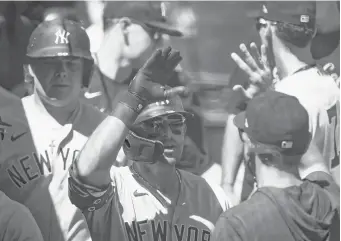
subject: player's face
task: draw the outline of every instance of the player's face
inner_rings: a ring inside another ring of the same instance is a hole
[[[147,26],[132,22],[127,28],[125,33],[126,39],[125,44],[123,50],[123,56],[130,60],[133,68],[141,68],[145,61],[149,58],[156,48],[160,47],[162,41],[161,35],[151,28],[147,27]]]
[[[171,115],[160,116],[142,123],[141,126],[145,131],[147,133],[145,137],[153,140],[157,140],[163,143],[164,147],[163,160],[158,160],[173,165],[179,160],[182,154],[184,144],[186,128],[185,119],[181,114],[169,114]]]
[[[43,100],[54,106],[65,106],[78,99],[81,92],[83,75],[83,61],[79,58],[51,58],[49,59],[39,60],[35,63],[31,64],[35,76],[35,80],[34,87],[35,91],[41,98]]]

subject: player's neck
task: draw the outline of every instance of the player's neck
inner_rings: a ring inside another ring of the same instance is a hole
[[[180,188],[180,185],[177,173],[176,172],[176,168],[173,166],[161,163],[151,164],[138,163],[134,163],[134,168],[142,178],[146,181],[152,186],[160,191],[165,195],[173,201]]]
[[[72,123],[73,119],[71,118],[76,110],[78,109],[80,104],[79,101],[74,101],[68,105],[66,106],[58,107],[60,106],[54,106],[43,101],[36,95],[34,95],[35,101],[39,108],[44,108],[56,121],[62,125],[64,125],[68,123]]]
[[[291,50],[287,47],[280,43],[276,44],[277,43],[274,43],[275,55],[276,67],[278,68],[278,72],[281,79],[285,78],[295,73],[298,69],[302,68],[307,65],[313,64],[314,62],[308,49],[307,50],[308,47],[304,48],[300,48],[294,47]]]
[[[299,185],[303,182],[300,178],[297,170],[295,171],[290,170],[284,171],[279,170],[273,167],[266,166],[268,167],[261,168],[261,169],[257,175],[257,184],[259,188],[263,187],[267,187],[286,188],[292,186],[297,186]]]

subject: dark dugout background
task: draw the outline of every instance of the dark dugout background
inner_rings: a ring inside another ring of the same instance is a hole
[[[167,18],[185,33],[185,38],[169,38],[170,43],[181,51],[183,56],[182,67],[190,76],[190,86],[196,91],[194,104],[200,111],[205,121],[206,139],[210,156],[215,162],[220,163],[222,138],[224,133],[225,117],[227,112],[225,104],[233,99],[230,89],[236,84],[247,84],[247,77],[236,66],[230,57],[231,52],[238,52],[239,43],[249,43],[253,41],[259,44],[259,37],[254,25],[254,20],[249,17],[258,7],[260,2],[251,1],[247,2],[243,1],[206,1],[202,2],[186,1],[176,1],[172,2],[165,2]],[[39,23],[48,10],[59,13],[58,15],[71,17],[83,22],[85,28],[90,24],[86,12],[85,3],[81,1],[25,1],[16,3],[18,12],[26,16],[34,22]],[[335,2],[318,1],[317,25],[324,32],[339,30],[340,15]],[[340,74],[340,51],[339,46],[332,54],[318,61],[321,65],[332,61],[336,67],[336,72]],[[109,3],[115,5],[125,4],[123,0]],[[2,2],[0,7],[7,2]]]
[[[205,120],[206,132],[206,142],[208,146],[210,156],[216,162],[221,163],[221,147],[224,130],[226,110],[225,108],[226,104],[233,97],[229,89],[236,84],[245,84],[247,80],[245,75],[237,67],[229,55],[233,52],[238,52],[240,43],[260,42],[258,34],[255,28],[254,19],[249,18],[259,5],[259,2],[230,1],[226,2],[206,1],[208,2],[173,2],[169,3],[171,20],[186,29],[186,24],[189,25],[187,29],[189,36],[183,39],[172,38],[171,41],[175,47],[179,49],[183,53],[184,59],[182,63],[184,69],[193,73],[194,80],[199,84],[198,93],[201,112]],[[339,30],[339,13],[335,2],[318,2],[317,20],[317,26],[324,32]],[[322,65],[329,62],[333,63],[336,67],[336,72],[340,75],[340,48],[338,47],[332,54],[318,61]],[[185,9],[191,9],[192,13],[186,13],[193,16],[191,21],[191,16],[181,17],[181,11],[190,11]]]

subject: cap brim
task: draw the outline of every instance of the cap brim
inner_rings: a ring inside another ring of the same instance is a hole
[[[313,38],[310,51],[314,59],[317,60],[321,59],[328,56],[334,52],[337,48],[340,42],[340,31],[334,31],[336,32],[326,33],[317,33],[315,37]]]
[[[240,129],[244,130],[246,129],[245,124],[245,112],[246,111],[242,112],[235,116],[234,120],[233,121],[236,127]]]
[[[154,21],[149,21],[144,23],[149,27],[155,28],[158,32],[169,35],[170,36],[178,37],[182,37],[183,35],[183,33],[175,28],[175,27],[167,23],[160,22]]]

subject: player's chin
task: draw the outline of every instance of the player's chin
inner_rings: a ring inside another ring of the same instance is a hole
[[[66,98],[64,99],[62,98],[58,99],[60,98],[51,97],[47,97],[45,100],[46,102],[52,106],[59,107],[63,107],[69,105],[70,101],[70,100]]]
[[[165,162],[165,163],[170,165],[175,166],[176,162],[177,164],[177,159],[175,155],[167,153],[164,153],[163,156],[163,162]]]

